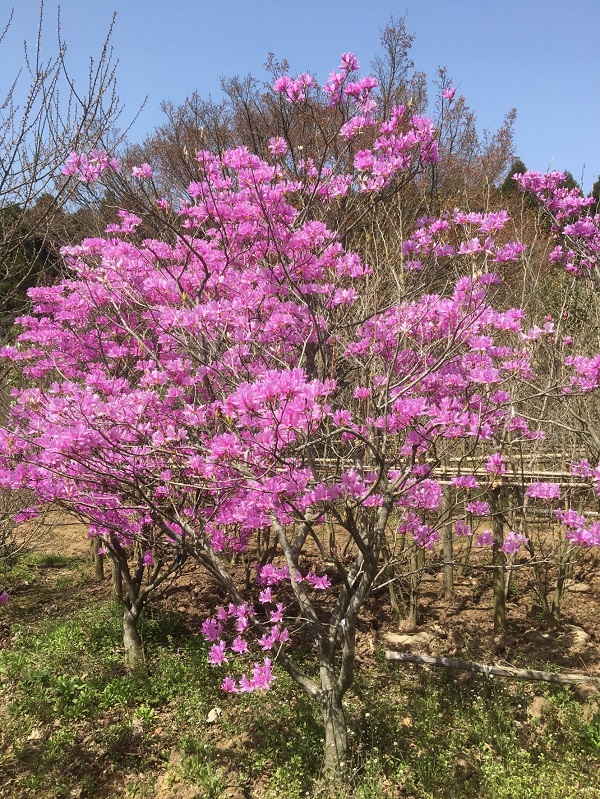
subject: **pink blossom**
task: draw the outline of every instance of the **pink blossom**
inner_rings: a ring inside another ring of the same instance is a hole
[[[465,242],[462,242],[458,250],[459,254],[466,255],[473,254],[479,252],[483,249],[479,238],[475,237]]]
[[[272,588],[268,587],[261,591],[259,595],[259,601],[264,604],[272,602],[273,600],[271,589]]]
[[[504,543],[500,550],[511,557],[519,550],[521,546],[528,543],[528,539],[522,534],[509,531],[505,538]]]
[[[221,689],[225,692],[230,693],[234,693],[238,692],[237,685],[235,681],[231,676],[228,676],[223,679],[221,686]]]
[[[491,530],[485,528],[477,537],[476,541],[476,545],[481,547],[484,546],[488,546],[492,545],[493,541],[493,536]]]
[[[151,166],[147,163],[142,163],[139,167],[137,166],[132,167],[131,172],[132,176],[143,179],[150,178],[152,177],[153,173]]]
[[[289,642],[290,638],[290,634],[288,628],[284,628],[279,631],[278,636],[278,641],[281,643],[285,643]]]
[[[252,690],[268,690],[275,678],[272,671],[272,662],[269,658],[265,658],[263,664],[254,663],[253,672],[251,683]]]
[[[462,519],[458,519],[455,523],[454,528],[454,535],[458,537],[467,536],[467,537],[472,535],[472,530],[470,526]]]
[[[413,539],[418,546],[431,551],[439,541],[440,537],[439,531],[432,529],[429,525],[421,523],[413,523],[411,527],[411,531]]]
[[[283,614],[285,609],[282,603],[277,603],[276,610],[270,613],[270,622],[273,623],[281,622],[283,618]]]
[[[79,156],[76,152],[72,152],[66,162],[62,169],[62,173],[68,176],[75,175],[79,168],[79,162],[80,164]]]
[[[269,634],[263,634],[258,641],[258,643],[262,650],[265,651],[271,650],[274,645],[278,639],[278,631],[275,627]]]
[[[582,459],[582,460],[574,462],[571,467],[571,472],[574,476],[589,477],[592,475],[592,467],[587,459]]]
[[[490,511],[489,503],[486,501],[480,501],[473,501],[466,504],[466,510],[474,515],[483,516],[489,515]]]
[[[279,568],[275,567],[271,564],[267,564],[260,568],[257,577],[257,582],[261,585],[271,586],[279,582],[289,579],[290,575],[288,567],[284,566]]]
[[[245,632],[249,627],[250,623],[246,615],[238,615],[236,619],[236,630],[241,633]]]
[[[486,465],[486,471],[492,474],[498,475],[502,475],[506,473],[506,466],[504,462],[503,456],[499,453],[493,453],[488,459]]]
[[[13,518],[16,523],[19,524],[29,521],[36,518],[39,514],[39,509],[32,507],[26,508],[17,513]]]
[[[359,133],[366,128],[371,128],[374,124],[374,120],[370,114],[364,114],[352,117],[348,122],[344,124],[340,130],[340,136],[347,140],[351,140]]]
[[[308,573],[304,579],[312,585],[314,589],[319,590],[325,590],[331,587],[331,583],[327,574],[320,576],[318,576],[311,572],[312,573]]]
[[[474,475],[463,475],[459,476],[450,478],[450,483],[458,488],[469,489],[477,488],[480,485]]]
[[[210,649],[208,661],[210,665],[221,665],[227,661],[226,652],[226,642],[222,640],[217,643],[213,644]]]
[[[337,289],[333,295],[330,302],[332,306],[347,305],[352,305],[358,298],[358,294],[354,288],[350,288],[346,289]]]
[[[281,137],[273,137],[269,139],[269,150],[271,154],[275,156],[284,155],[287,151],[288,147],[286,141]]]
[[[247,676],[245,672],[240,679],[237,689],[240,692],[250,692],[254,690],[254,687],[251,680]]]
[[[209,618],[204,621],[201,627],[202,634],[208,641],[213,642],[218,640],[224,627],[214,619]]]
[[[449,87],[445,89],[444,89],[442,93],[442,96],[444,99],[453,100],[456,92],[456,88],[454,87]]]
[[[239,654],[244,653],[248,651],[248,646],[247,641],[239,636],[237,636],[232,643],[231,649],[234,653]]]
[[[273,86],[273,90],[278,93],[282,93],[286,92],[288,87],[291,83],[291,79],[288,75],[284,75],[277,78]]]
[[[527,487],[525,494],[525,496],[545,500],[551,500],[560,498],[560,487],[558,484],[549,482],[534,482]]]
[[[341,64],[339,68],[347,72],[351,72],[356,71],[360,68],[358,61],[356,57],[353,53],[348,52],[341,54]]]

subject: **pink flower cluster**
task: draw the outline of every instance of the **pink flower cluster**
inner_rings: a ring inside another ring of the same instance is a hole
[[[257,584],[260,586],[272,586],[291,579],[288,566],[276,567],[271,564],[267,564],[257,569]],[[294,578],[297,583],[306,582],[317,590],[324,590],[330,587],[331,583],[327,573],[320,576],[311,571],[304,576],[297,572]],[[270,589],[268,588],[261,593],[261,597],[270,597],[267,599],[262,599],[259,601],[271,601]]]
[[[506,467],[503,456],[499,453],[494,453],[488,457],[486,465],[486,471],[494,475],[502,475],[506,473]]]
[[[523,545],[527,545],[528,541],[527,537],[520,533],[516,533],[512,530],[507,533],[501,551],[511,557],[515,555]]]
[[[454,212],[445,212],[441,218],[427,217],[418,220],[417,227],[411,236],[406,238],[402,246],[403,254],[407,257],[411,269],[420,271],[428,264],[434,264],[440,259],[456,258],[458,256],[475,256],[501,265],[511,261],[517,261],[525,248],[521,242],[496,243],[495,234],[501,232],[510,219],[506,211],[483,213],[475,212],[465,213],[455,208]],[[461,243],[456,247],[457,234]]]
[[[550,256],[551,262],[560,264],[569,272],[578,276],[591,276],[595,278],[600,258],[600,215],[593,216],[589,215],[587,209],[595,200],[591,197],[584,197],[578,187],[570,189],[564,185],[565,177],[564,173],[558,172],[546,173],[528,172],[514,177],[522,191],[531,192],[550,214],[554,222],[553,229],[556,246]]]
[[[451,101],[454,99],[456,92],[456,88],[454,87],[448,87],[442,91],[442,97],[447,100]]]
[[[87,183],[95,182],[107,170],[119,171],[120,165],[119,161],[115,158],[109,156],[106,152],[97,151],[93,151],[87,155],[73,152],[69,157],[62,170],[63,174],[67,176],[77,176],[80,181]]]
[[[299,75],[295,80],[286,75],[277,78],[273,87],[274,91],[286,95],[287,99],[290,103],[303,102],[306,98],[306,91],[311,87],[316,85],[314,78],[308,73],[304,73]]]
[[[525,495],[527,497],[545,500],[550,500],[559,499],[561,494],[560,489],[560,485],[550,482],[534,482],[529,485],[526,490]]]
[[[148,179],[152,177],[153,173],[152,167],[148,163],[144,163],[139,166],[132,167],[131,172],[132,176],[137,178],[144,179]]]
[[[557,509],[555,512],[557,519],[565,526],[567,539],[576,546],[583,546],[587,547],[596,546],[600,546],[600,522],[593,522],[587,526],[585,516],[571,509],[567,510]]]
[[[248,604],[236,605],[232,604],[217,610],[216,616],[205,620],[202,625],[202,633],[206,640],[211,643],[208,660],[211,665],[220,666],[228,661],[227,651],[239,656],[249,654],[249,649],[247,637],[254,627],[260,626],[262,630],[270,625],[270,631],[265,631],[257,641],[259,647],[264,651],[271,651],[277,643],[280,646],[288,642],[290,637],[288,629],[282,626],[283,616],[285,609],[281,603],[274,603],[270,587],[260,592],[259,601],[264,605],[275,605],[275,609],[268,610],[268,618],[259,623],[253,609]],[[261,666],[255,662],[252,678],[248,678],[245,673],[237,683],[231,676],[225,678],[222,689],[229,692],[244,692],[256,690],[267,690],[275,678],[272,672],[272,660],[266,656]],[[222,637],[226,632],[226,627],[233,627],[231,644]]]

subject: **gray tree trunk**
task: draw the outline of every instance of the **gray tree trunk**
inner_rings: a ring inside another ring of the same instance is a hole
[[[341,698],[335,690],[323,690],[321,697],[321,706],[325,729],[324,762],[324,776],[329,781],[339,783],[347,782],[348,772],[348,742],[347,727]]]
[[[123,614],[123,641],[125,653],[125,661],[127,666],[132,669],[145,669],[145,660],[142,642],[137,628],[138,614],[126,607]]]

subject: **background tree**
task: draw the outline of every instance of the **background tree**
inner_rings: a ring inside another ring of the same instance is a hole
[[[48,44],[44,28],[44,6],[41,2],[37,35],[32,44],[25,43],[22,64],[13,74],[3,73],[4,92],[0,104],[0,293],[0,335],[5,337],[15,315],[26,307],[26,291],[51,269],[61,244],[68,241],[65,229],[65,211],[77,194],[79,183],[78,179],[66,179],[61,170],[71,152],[116,146],[121,138],[115,127],[122,111],[116,92],[116,74],[110,42],[112,24],[96,61],[91,61],[86,83],[75,81],[69,70],[66,45],[61,36],[59,18],[56,49],[52,55],[47,56]],[[0,49],[11,33],[11,13],[0,36]]]
[[[590,206],[590,211],[596,214],[600,212],[600,175],[595,182],[592,187],[591,195],[595,201],[593,205]]]
[[[287,144],[286,166],[296,178],[300,178],[304,161],[311,158],[318,169],[350,167],[355,152],[371,143],[369,130],[363,129],[341,147],[337,132],[348,119],[347,104],[331,105],[328,95],[309,94],[302,103],[291,103],[285,94],[273,95],[270,85],[285,74],[289,65],[271,54],[265,66],[270,82],[266,83],[250,75],[222,79],[223,98],[218,101],[192,94],[178,107],[165,103],[166,122],[148,135],[144,142],[131,150],[127,162],[132,165],[147,162],[152,166],[157,190],[174,202],[185,192],[190,181],[198,179],[198,170],[188,157],[201,148],[220,155],[228,148],[243,145],[262,158],[269,158],[269,139],[280,136]],[[513,155],[513,128],[516,112],[510,111],[498,131],[478,133],[475,114],[459,96],[452,102],[440,96],[451,85],[446,70],[441,70],[434,85],[436,93],[433,105],[429,100],[426,75],[415,70],[409,53],[415,36],[407,31],[405,18],[391,19],[381,34],[381,52],[372,63],[378,86],[370,95],[380,115],[387,116],[394,105],[406,107],[408,115],[430,113],[438,134],[440,159],[416,180],[407,181],[378,200],[378,218],[374,226],[394,240],[394,225],[390,224],[400,205],[406,222],[421,214],[467,204],[475,210],[490,209],[490,189],[503,180]],[[341,232],[344,242],[359,252],[374,231],[366,232],[373,218],[364,216],[364,204],[356,215],[362,223],[353,226],[359,234],[347,242],[339,225],[352,219],[347,206],[355,198],[340,198],[338,218],[331,217],[326,222]]]

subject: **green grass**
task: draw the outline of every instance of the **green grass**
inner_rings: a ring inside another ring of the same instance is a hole
[[[451,672],[428,673],[421,671],[410,677],[393,678],[386,691],[368,689],[362,702],[371,709],[364,712],[359,729],[363,755],[363,787],[358,796],[383,796],[382,782],[393,785],[418,799],[466,799],[470,797],[485,799],[567,799],[583,796],[581,785],[594,789],[593,797],[600,795],[600,782],[597,771],[600,760],[600,715],[586,716],[568,690],[542,689],[539,684],[509,683],[476,676],[465,685]],[[538,723],[526,712],[535,695],[543,695],[547,701],[543,719]]]
[[[318,781],[323,738],[318,709],[281,673],[271,693],[231,696],[220,693],[221,671],[207,666],[207,649],[199,636],[190,635],[176,614],[157,614],[141,626],[149,663],[149,673],[127,673],[122,664],[120,609],[110,602],[91,602],[84,585],[91,579],[88,566],[79,561],[60,561],[60,583],[43,581],[44,564],[40,559],[26,570],[31,583],[0,609],[0,623],[12,619],[10,646],[0,652],[0,795],[13,799],[79,797],[153,797],[156,781],[163,775],[195,787],[198,797],[220,797],[231,785],[258,799],[298,799],[312,795],[335,796]],[[370,671],[360,671],[346,704],[353,755],[354,796],[363,799],[410,797],[417,799],[569,799],[600,796],[600,713],[577,703],[570,691],[533,684],[492,680],[477,676],[464,683],[452,672],[394,668],[379,660]],[[545,697],[544,716],[537,722],[527,711],[536,694]],[[50,615],[39,614],[40,604],[51,590],[54,605]],[[207,718],[214,707],[222,711],[211,724]]]
[[[22,563],[29,566],[35,566],[43,568],[58,568],[71,569],[78,568],[81,564],[83,560],[79,556],[51,553],[31,552],[23,559]]]

